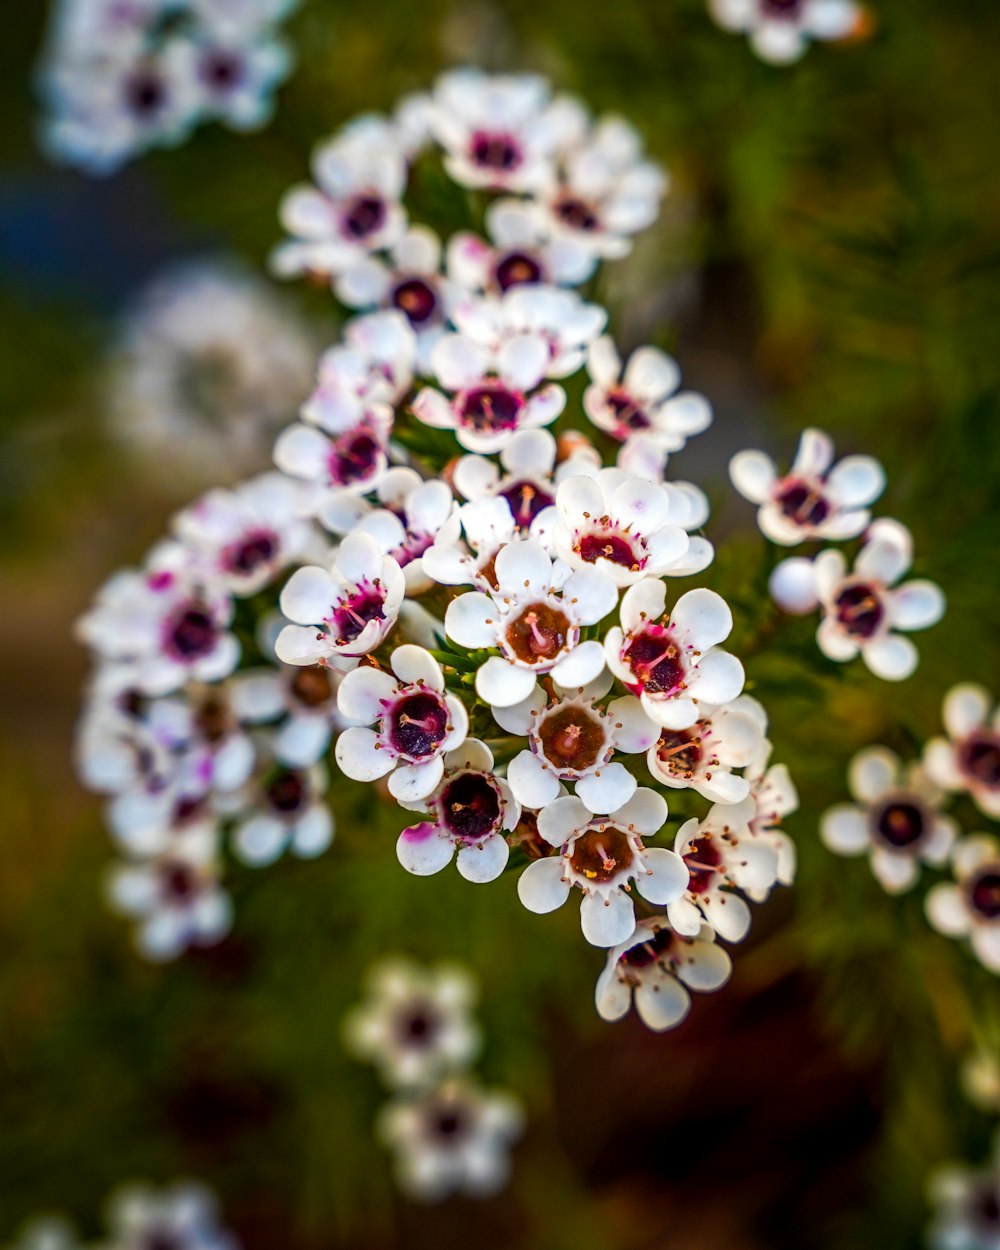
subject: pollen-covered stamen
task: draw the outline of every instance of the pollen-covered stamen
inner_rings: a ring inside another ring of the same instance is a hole
[[[638,683],[647,691],[654,694],[670,695],[684,687],[685,668],[680,656],[680,650],[667,631],[660,626],[652,626],[633,638],[624,649],[623,658],[628,664]]]
[[[958,753],[958,768],[974,782],[992,789],[1000,786],[1000,735],[985,730],[971,735],[960,745]]]
[[[477,130],[472,137],[469,153],[472,162],[480,167],[505,172],[513,172],[522,162],[523,158],[520,146],[511,134],[499,132],[491,133]]]
[[[694,894],[701,894],[710,887],[716,874],[720,871],[724,857],[709,833],[692,841],[683,857],[685,863],[691,875],[687,889]]]
[[[633,396],[622,388],[615,388],[606,395],[606,402],[614,414],[616,422],[618,436],[624,439],[629,433],[650,428],[652,422]]]
[[[191,602],[182,606],[167,622],[165,642],[167,649],[174,657],[184,661],[192,661],[210,653],[215,645],[219,632],[212,616],[204,606],[196,602]]]
[[[279,548],[279,539],[274,531],[262,529],[247,535],[239,542],[229,547],[224,551],[222,559],[223,566],[227,571],[245,576],[253,573],[273,559]]]
[[[776,501],[781,511],[786,518],[802,526],[818,526],[828,517],[831,510],[828,502],[820,489],[804,480],[790,480],[783,484],[776,497]]]
[[[542,278],[542,269],[538,262],[526,253],[512,252],[499,259],[495,269],[495,280],[503,292],[514,286],[539,282]]]
[[[434,755],[448,733],[449,719],[447,706],[439,695],[431,691],[422,691],[405,695],[394,703],[390,713],[389,736],[392,747],[401,755],[416,760]]]
[[[621,534],[610,532],[586,534],[576,542],[576,551],[585,562],[594,563],[601,558],[637,572],[646,564],[646,556],[642,551],[637,552],[631,541]]]
[[[342,219],[343,232],[351,239],[363,240],[381,228],[386,219],[386,206],[381,198],[372,194],[362,194],[355,197],[345,209]]]
[[[923,839],[928,831],[927,817],[922,807],[911,799],[903,797],[893,799],[884,804],[874,815],[874,829],[876,837],[892,848],[901,850],[913,847]]]
[[[360,635],[369,622],[384,620],[384,597],[381,591],[370,588],[360,588],[357,593],[339,603],[332,613],[331,623],[337,636],[346,641],[352,641]]]
[[[347,485],[367,479],[375,470],[382,448],[379,442],[369,431],[361,429],[348,432],[334,442],[329,454],[328,467],[331,483],[335,485]]]
[[[498,493],[507,500],[516,525],[522,529],[527,529],[538,514],[544,509],[554,504],[554,497],[540,488],[537,484],[527,481],[519,481],[509,485]]]
[[[541,754],[560,772],[584,772],[600,762],[607,751],[608,737],[600,716],[593,707],[580,703],[556,705],[555,710],[543,712],[534,731]]]
[[[281,769],[264,785],[264,795],[267,802],[275,811],[283,816],[293,815],[304,806],[308,795],[308,787],[305,777],[300,771],[291,769]]]
[[[690,779],[704,762],[707,766],[718,765],[718,760],[713,757],[711,761],[704,761],[703,740],[697,731],[665,731],[661,733],[657,746],[656,757],[661,766],[676,776]]]
[[[600,229],[600,220],[590,204],[580,198],[569,195],[564,195],[557,200],[553,206],[553,211],[558,220],[572,229],[590,233]]]
[[[991,921],[1000,919],[1000,862],[994,862],[980,868],[967,885],[969,902],[973,910],[983,918]]]
[[[459,775],[447,784],[441,794],[439,802],[442,823],[448,832],[467,841],[478,841],[493,834],[499,827],[502,815],[499,790],[488,775],[478,772],[467,772]]]
[[[523,396],[499,383],[487,383],[463,393],[458,406],[458,418],[461,423],[477,431],[488,433],[515,429],[524,406]]]
[[[545,603],[535,603],[524,608],[519,616],[507,628],[506,641],[510,650],[516,658],[531,665],[535,665],[554,660],[564,648],[574,633],[573,627],[564,612]]]
[[[864,639],[872,638],[881,624],[885,614],[881,599],[875,588],[865,583],[857,583],[841,591],[835,601],[835,611],[837,620],[849,635]]]
[[[329,671],[324,667],[316,665],[295,668],[290,684],[290,690],[293,697],[305,707],[312,709],[322,706],[333,698],[333,685]]]
[[[431,319],[437,309],[438,301],[436,292],[428,282],[421,278],[411,277],[398,284],[391,295],[391,304],[403,312],[412,325],[420,326]]]
[[[635,857],[629,837],[624,831],[610,825],[605,825],[581,835],[574,843],[569,859],[570,866],[579,876],[598,885],[607,884],[622,874],[626,874],[633,864]]]

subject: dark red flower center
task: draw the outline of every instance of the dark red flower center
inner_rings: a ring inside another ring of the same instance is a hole
[[[606,395],[606,402],[613,412],[622,437],[626,437],[628,432],[648,429],[652,423],[643,409],[629,393],[622,388],[615,388]]]
[[[176,657],[185,661],[193,661],[210,653],[216,643],[218,632],[215,621],[211,615],[203,606],[196,604],[189,604],[176,613],[169,624],[167,636],[168,644]]]
[[[465,425],[482,432],[489,432],[515,429],[524,406],[522,396],[498,383],[489,383],[464,392],[459,407],[459,420]]]
[[[520,614],[507,628],[506,641],[513,654],[526,663],[533,664],[554,659],[565,646],[572,631],[571,623],[562,611],[545,603],[537,603],[525,607]]]
[[[539,727],[538,735],[544,756],[560,771],[584,771],[596,764],[606,748],[607,743],[605,731],[596,712],[583,706],[571,705],[560,707],[544,716]]]
[[[395,702],[391,712],[389,735],[394,749],[401,755],[417,760],[434,755],[448,732],[448,709],[439,694],[428,691],[422,691],[404,696]]]
[[[245,576],[251,575],[274,558],[279,548],[279,538],[273,531],[261,530],[246,536],[242,541],[229,548],[224,554],[223,561],[224,565],[230,572]]]
[[[985,919],[994,920],[1000,917],[1000,864],[992,864],[978,871],[969,884],[968,893],[972,908]]]
[[[775,499],[783,515],[796,524],[803,526],[818,526],[830,515],[830,506],[823,494],[807,482],[793,480],[783,486]]]
[[[790,20],[796,19],[801,12],[804,0],[760,0],[762,14],[767,17]]]
[[[836,618],[847,633],[853,637],[867,640],[875,635],[885,616],[882,601],[876,589],[868,584],[857,583],[840,592],[835,601]]]
[[[634,571],[641,569],[645,563],[645,556],[637,555],[631,543],[623,536],[613,533],[593,534],[585,534],[576,545],[577,552],[584,561],[590,563],[603,559]]]
[[[660,764],[672,774],[689,779],[695,774],[703,757],[702,740],[700,734],[693,730],[679,731],[663,730],[657,744],[657,758]]]
[[[470,1120],[463,1108],[454,1106],[444,1105],[432,1109],[429,1118],[429,1127],[431,1135],[448,1143],[455,1142],[466,1134],[471,1126]]]
[[[972,734],[963,742],[959,750],[959,767],[972,781],[989,788],[997,788],[1000,784],[1000,736],[983,731]]]
[[[501,819],[500,796],[494,783],[483,773],[467,772],[459,775],[446,785],[441,795],[440,802],[443,823],[450,833],[469,841],[478,841],[494,833],[498,827]]]
[[[367,479],[375,471],[383,446],[368,430],[349,431],[334,442],[329,455],[328,468],[332,484],[347,485]]]
[[[416,1049],[426,1048],[433,1044],[440,1027],[440,1021],[430,1004],[412,1004],[400,1013],[397,1024],[398,1035],[406,1046]]]
[[[166,85],[161,76],[152,67],[138,70],[127,79],[124,86],[126,105],[132,113],[144,120],[150,119],[160,112],[166,103],[167,97]]]
[[[540,512],[554,503],[554,497],[540,488],[534,482],[520,481],[509,485],[498,493],[507,500],[515,522],[519,528],[526,529]]]
[[[384,201],[378,196],[371,194],[362,194],[353,198],[344,209],[342,221],[344,233],[353,239],[362,240],[370,236],[382,227],[386,218],[386,209]]]
[[[221,92],[229,91],[241,81],[244,71],[244,63],[237,55],[226,49],[213,49],[203,59],[200,70],[202,79],[208,86]]]
[[[915,802],[904,799],[895,799],[885,805],[875,819],[875,829],[878,837],[891,847],[901,849],[912,847],[924,837],[927,831],[927,821],[923,809]]]
[[[669,927],[664,926],[649,934],[645,940],[631,947],[620,956],[618,963],[620,968],[641,970],[651,966],[668,953],[673,944],[675,935]]]
[[[626,646],[623,657],[628,664],[636,679],[645,690],[655,694],[670,694],[684,687],[685,671],[679,649],[665,630],[659,626],[654,626],[633,638]]]
[[[392,305],[402,311],[413,325],[422,325],[432,317],[437,309],[438,299],[434,289],[425,279],[415,277],[404,280],[396,287],[392,295]]]
[[[198,876],[192,865],[178,861],[168,864],[161,874],[160,883],[163,896],[171,902],[182,903],[190,901],[198,892]]]
[[[283,815],[291,815],[300,810],[306,801],[308,794],[308,787],[304,774],[297,770],[283,769],[266,784],[264,791],[267,801],[275,810]]]
[[[503,292],[517,285],[537,283],[542,280],[542,269],[537,260],[523,252],[511,252],[502,257],[496,265],[494,278]]]
[[[723,862],[723,855],[710,835],[705,835],[691,842],[683,857],[690,873],[689,892],[697,895],[706,891],[711,885]]]
[[[354,595],[340,603],[334,610],[332,616],[332,624],[337,637],[344,641],[352,641],[360,635],[370,621],[380,621],[384,619],[384,596],[380,591],[373,588],[361,588]]]
[[[520,146],[511,134],[500,132],[477,131],[472,138],[470,146],[470,157],[473,163],[479,167],[505,173],[512,172],[522,163],[523,158]]]
[[[565,225],[572,229],[590,233],[597,231],[600,227],[600,220],[591,205],[580,198],[567,195],[558,199],[553,207],[556,217]]]
[[[589,881],[606,885],[633,864],[634,853],[627,834],[614,826],[606,826],[583,834],[575,841],[569,861],[574,871]]]

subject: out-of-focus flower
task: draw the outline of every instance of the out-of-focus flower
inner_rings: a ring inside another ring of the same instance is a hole
[[[1000,707],[994,707],[994,699],[984,687],[971,683],[961,683],[950,690],[945,698],[942,716],[949,738],[937,737],[926,744],[925,763],[934,780],[948,790],[968,792],[984,814],[1000,820]]]
[[[864,13],[863,6],[853,0],[709,0],[709,11],[718,25],[726,30],[747,34],[752,48],[760,59],[778,65],[788,64],[797,60],[805,53],[811,41],[843,40],[855,33],[861,25]]]
[[[1000,845],[994,837],[983,833],[961,838],[953,849],[951,860],[956,881],[934,885],[925,899],[927,916],[933,926],[945,936],[968,939],[977,958],[990,971],[1000,974]]]
[[[160,1191],[146,1185],[133,1184],[122,1188],[110,1200],[108,1210],[110,1241],[115,1250],[147,1250],[152,1246],[169,1246],[174,1250],[240,1250],[235,1236],[219,1224],[216,1199],[205,1186],[184,1180]]]
[[[995,1250],[1000,1244],[1000,1145],[994,1147],[994,1155],[988,1167],[979,1168],[958,1164],[942,1167],[930,1177],[928,1194],[934,1209],[934,1217],[928,1231],[929,1250]]]
[[[871,747],[855,755],[848,770],[848,786],[857,804],[840,804],[828,810],[821,819],[821,838],[830,849],[843,856],[868,852],[873,872],[887,892],[898,893],[911,889],[918,879],[920,861],[939,867],[946,862],[958,832],[956,822],[939,811],[942,795],[919,765],[904,767],[896,754],[885,747]]]
[[[980,1045],[966,1055],[960,1066],[960,1077],[963,1091],[971,1104],[981,1111],[993,1115],[1000,1113],[1000,1052],[996,1046]]]
[[[43,1216],[31,1218],[19,1231],[14,1241],[7,1246],[6,1250],[80,1250],[83,1244],[76,1230],[68,1221],[59,1216]]]

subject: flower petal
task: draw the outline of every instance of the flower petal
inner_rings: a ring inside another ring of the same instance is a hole
[[[563,863],[561,857],[554,856],[537,860],[527,866],[518,881],[517,890],[519,898],[525,908],[537,914],[545,914],[556,909],[566,901],[571,888],[569,882],[563,879]]]
[[[621,890],[614,890],[605,898],[594,892],[585,895],[581,903],[581,925],[584,936],[590,944],[600,947],[610,947],[626,940],[633,932],[635,925],[635,913],[631,898]]]

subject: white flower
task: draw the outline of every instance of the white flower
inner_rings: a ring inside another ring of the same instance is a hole
[[[534,205],[512,200],[495,201],[487,208],[485,216],[486,230],[493,244],[470,232],[458,232],[450,237],[447,248],[447,271],[452,280],[467,291],[500,294],[517,285],[543,283],[559,286],[574,286],[588,279],[595,266],[597,259],[571,242],[550,239]]]
[[[328,850],[334,836],[334,820],[326,796],[328,780],[325,768],[318,764],[305,768],[295,768],[277,761],[263,761],[256,777],[248,785],[235,807],[243,813],[236,823],[232,835],[233,852],[244,863],[255,867],[271,864],[287,851],[300,858],[313,858]]]
[[[903,766],[897,755],[887,748],[878,746],[865,749],[853,757],[848,772],[848,787],[857,804],[839,804],[828,810],[820,821],[821,838],[830,849],[843,856],[868,852],[873,872],[887,892],[899,893],[913,888],[919,876],[919,860],[937,867],[945,863],[957,834],[956,822],[940,813],[941,793],[918,765]]]
[[[82,1250],[83,1244],[77,1232],[71,1224],[60,1216],[43,1216],[32,1218],[20,1228],[13,1242],[9,1245],[8,1250]]]
[[[550,359],[548,343],[538,334],[522,334],[506,339],[497,352],[491,352],[464,335],[450,332],[437,341],[430,358],[434,376],[450,397],[431,387],[424,387],[413,400],[412,411],[419,420],[432,427],[453,430],[460,444],[469,450],[488,454],[502,450],[518,430],[547,425],[554,421],[565,405],[565,391],[553,382],[541,387]]]
[[[554,681],[565,687],[585,685],[599,674],[605,665],[601,644],[595,641],[580,642],[580,627],[598,622],[613,609],[617,597],[613,583],[593,568],[571,571],[559,562],[554,563],[538,542],[530,539],[509,542],[497,555],[494,568],[497,588],[487,593],[473,591],[459,596],[447,606],[444,625],[448,638],[468,649],[499,648],[501,655],[488,658],[477,671],[475,686],[480,698],[496,707],[508,707],[531,696],[538,675],[550,672]]]
[[[496,588],[495,559],[500,549],[518,537],[518,527],[505,498],[486,496],[458,507],[438,530],[435,541],[422,556],[423,571],[431,580],[443,585],[459,585],[472,584],[487,592]],[[544,543],[543,538],[548,517],[544,512],[541,517],[531,522],[527,529],[528,535]]]
[[[336,534],[365,533],[373,537],[383,552],[391,556],[404,571],[408,595],[418,594],[430,588],[434,580],[424,568],[422,557],[446,528],[457,504],[447,483],[437,479],[425,481],[411,468],[397,467],[389,470],[380,483],[377,492],[381,507],[375,508],[355,495],[342,493],[331,496],[319,514],[320,521]]]
[[[816,587],[824,615],[817,634],[818,647],[828,658],[842,663],[860,654],[868,668],[883,680],[902,681],[915,670],[919,658],[914,643],[894,631],[925,629],[942,619],[946,600],[937,584],[926,580],[914,580],[896,585],[912,564],[912,538],[904,526],[890,519],[879,519],[872,524],[850,575],[842,552],[830,550],[820,553],[813,562]]]
[[[315,565],[298,569],[287,582],[280,596],[281,611],[294,623],[284,626],[274,645],[278,657],[287,664],[306,665],[362,656],[374,650],[388,634],[396,622],[405,592],[405,578],[396,560],[382,553],[374,539],[365,533],[345,537],[329,571]]]
[[[753,837],[747,825],[756,807],[750,797],[740,803],[713,806],[702,822],[693,817],[682,825],[676,836],[675,851],[683,860],[691,877],[684,896],[669,904],[667,910],[670,923],[681,936],[698,936],[703,924],[708,924],[724,940],[735,942],[745,937],[750,925],[750,908],[735,890],[742,890],[752,897],[766,895],[777,879],[778,855],[774,847]]]
[[[232,672],[238,662],[241,646],[228,630],[233,611],[230,596],[189,567],[189,555],[176,544],[164,544],[149,556],[146,571],[122,571],[113,576],[99,592],[93,607],[77,622],[77,637],[104,658],[129,664],[132,684],[144,695],[167,694],[188,680],[217,681]]]
[[[1000,1142],[995,1142],[991,1162],[984,1168],[974,1168],[964,1165],[953,1164],[938,1169],[930,1178],[928,1196],[934,1208],[934,1218],[928,1230],[927,1243],[930,1250],[996,1250],[1000,1243]]]
[[[183,54],[189,62],[189,73],[197,94],[197,106],[204,117],[217,119],[240,131],[258,129],[269,121],[273,112],[275,88],[288,77],[293,61],[289,48],[257,27],[241,28],[230,22],[218,20],[197,31],[192,39],[183,43]]]
[[[794,842],[781,828],[783,818],[797,810],[799,805],[798,793],[785,764],[769,764],[773,745],[765,739],[755,757],[745,770],[744,775],[750,784],[750,802],[754,808],[748,815],[747,826],[752,837],[757,841],[772,847],[777,855],[777,883],[788,886],[794,882],[797,865],[797,854]],[[764,901],[771,889],[770,883],[759,887],[747,883],[742,890],[755,902]],[[761,729],[766,732],[766,716],[761,708]],[[741,701],[752,705],[757,702],[744,696]]]
[[[470,975],[460,966],[445,964],[423,968],[402,957],[382,960],[370,970],[366,978],[366,999],[349,1013],[344,1022],[345,1042],[354,1054],[375,1064],[384,1083],[395,1089],[420,1087],[470,1063],[480,1048],[480,1033],[470,1014],[476,998],[476,986]]]
[[[336,744],[336,759],[344,774],[357,780],[371,781],[391,773],[388,783],[390,793],[401,802],[414,802],[431,794],[443,779],[446,753],[456,750],[466,739],[469,718],[460,699],[446,692],[441,667],[425,649],[408,643],[395,649],[389,659],[394,675],[366,666],[348,674],[341,683],[337,699],[341,714],[355,724],[342,733]],[[377,729],[362,728],[375,724]]]
[[[298,516],[300,493],[295,484],[280,474],[271,472],[260,475],[232,491],[213,490],[175,517],[172,526],[175,536],[194,552],[199,563],[204,562],[205,572],[232,594],[244,596],[256,593],[271,581],[286,566],[304,558],[317,544],[316,531]]]
[[[709,0],[709,12],[722,29],[748,34],[751,46],[760,59],[778,65],[794,62],[804,54],[811,40],[825,41],[845,39],[860,25],[863,13],[862,6],[852,0]]]
[[[668,618],[664,618],[666,587],[662,580],[645,579],[627,590],[621,602],[621,627],[611,627],[605,638],[607,665],[631,692],[639,696],[649,717],[668,730],[686,730],[698,722],[701,704],[722,705],[735,699],[743,689],[744,673],[739,660],[715,646],[730,634],[733,616],[722,597],[706,588],[689,591],[678,599]]]
[[[233,707],[241,719],[256,722],[281,721],[277,725],[269,727],[269,748],[278,762],[299,768],[306,768],[318,762],[326,752],[333,734],[345,726],[337,705],[337,692],[342,674],[325,665],[290,666],[282,665],[279,669],[252,669],[237,674],[232,678],[230,686]]]
[[[451,1080],[417,1098],[399,1097],[382,1110],[377,1126],[378,1135],[394,1153],[397,1182],[412,1199],[435,1202],[455,1192],[478,1198],[496,1194],[506,1183],[510,1168],[508,1156],[510,1145],[522,1133],[523,1115],[519,1104],[510,1094],[483,1090],[467,1080]]]
[[[631,696],[613,700],[604,711],[595,704],[609,692],[613,678],[605,672],[592,682],[573,691],[559,690],[550,699],[538,686],[527,699],[511,707],[494,707],[494,719],[509,733],[528,738],[528,746],[508,764],[507,779],[516,798],[528,808],[540,809],[560,796],[563,782],[574,782],[576,794],[593,813],[607,813],[624,805],[636,791],[636,780],[623,764],[612,759],[616,751],[634,753],[644,751],[655,738],[659,729],[645,715],[638,700]]]
[[[994,699],[984,687],[970,683],[962,683],[949,690],[944,702],[943,719],[949,738],[937,737],[926,744],[925,765],[936,782],[947,790],[968,792],[985,815],[1000,820],[1000,707],[994,707]]]
[[[970,1103],[979,1110],[993,1116],[1000,1112],[1000,1062],[995,1043],[991,1046],[981,1044],[967,1054],[961,1065],[960,1075],[963,1092]]]
[[[598,1013],[604,1020],[617,1021],[627,1014],[633,1002],[640,1019],[650,1029],[658,1032],[677,1027],[690,1011],[689,988],[702,992],[719,989],[729,979],[732,964],[728,953],[715,942],[715,932],[705,925],[696,937],[681,937],[661,917],[639,920],[630,937],[609,951],[607,963],[597,982],[595,1000]]]
[[[885,475],[880,463],[867,455],[847,456],[834,465],[833,441],[820,430],[806,429],[802,434],[795,459],[788,474],[780,477],[773,461],[763,451],[741,451],[731,459],[729,471],[733,484],[743,497],[759,505],[757,520],[762,533],[772,542],[787,546],[818,539],[838,541],[857,537],[871,520],[867,507],[884,491]]]
[[[711,424],[712,412],[707,400],[696,392],[678,392],[680,369],[672,358],[655,347],[642,347],[633,352],[624,368],[612,337],[602,336],[589,346],[587,368],[591,381],[583,396],[584,411],[593,424],[626,445],[639,436],[649,438],[664,454],[679,451],[690,437],[704,431]]]
[[[630,586],[646,577],[679,576],[702,572],[713,559],[713,547],[704,538],[690,538],[683,528],[689,519],[690,496],[667,485],[644,481],[616,468],[600,469],[595,476],[574,476],[561,481],[556,496],[558,518],[553,529],[553,544],[558,555],[572,567],[581,568],[592,564],[619,587]]]
[[[586,940],[595,946],[612,947],[625,940],[635,927],[634,905],[627,891],[633,885],[648,902],[670,905],[681,896],[688,882],[688,871],[678,855],[664,848],[645,848],[640,835],[653,835],[661,829],[667,817],[667,803],[652,790],[639,788],[623,806],[607,816],[595,817],[577,796],[564,796],[547,805],[538,815],[538,833],[549,844],[560,848],[560,854],[533,861],[518,878],[518,896],[529,911],[544,914],[564,904],[574,886],[582,890],[581,925]]]
[[[647,763],[653,779],[673,789],[690,788],[712,803],[735,803],[745,798],[750,790],[749,778],[737,776],[734,770],[746,767],[756,758],[763,744],[764,728],[749,696],[741,697],[719,708],[707,708],[694,725],[682,730],[663,729],[648,750]]]
[[[173,839],[169,848],[156,858],[117,865],[110,873],[107,882],[108,902],[113,909],[137,921],[135,940],[140,953],[148,959],[160,962],[173,959],[192,946],[211,946],[222,940],[232,924],[232,906],[230,897],[220,886],[217,861],[217,837],[214,821],[202,821]]]
[[[778,563],[769,576],[768,587],[772,598],[781,610],[790,615],[808,615],[819,607],[819,600],[813,560],[805,557],[790,557]]]
[[[238,1243],[233,1235],[219,1225],[216,1199],[204,1186],[186,1180],[160,1191],[144,1185],[131,1185],[118,1190],[109,1204],[108,1219],[112,1245],[118,1250],[147,1250],[151,1246],[169,1246],[174,1250],[238,1250]]]
[[[392,246],[402,237],[408,221],[401,200],[407,177],[406,159],[401,151],[385,144],[371,145],[360,134],[341,134],[320,145],[313,154],[312,170],[316,185],[300,185],[287,192],[279,209],[282,223],[293,239],[278,248],[272,258],[272,268],[283,277],[305,273],[330,276],[359,262],[368,253]]]
[[[1000,974],[1000,845],[993,836],[981,834],[961,838],[953,850],[952,859],[956,882],[936,885],[929,891],[925,903],[928,919],[937,930],[947,936],[968,939],[977,958],[990,971]]]
[[[572,132],[575,117],[560,102],[550,103],[547,80],[537,75],[488,75],[477,69],[465,68],[447,72],[438,78],[434,89],[429,120],[433,136],[445,151],[444,163],[449,176],[462,186],[529,192],[542,186],[550,176],[552,156],[558,145]]]
[[[458,870],[468,881],[481,882],[494,880],[504,871],[510,850],[502,832],[514,829],[520,819],[521,807],[507,782],[495,774],[492,752],[482,741],[470,738],[444,757],[444,776],[431,794],[412,803],[404,804],[430,813],[434,818],[403,830],[397,842],[397,858],[409,872],[422,876],[437,873],[455,858]]]

